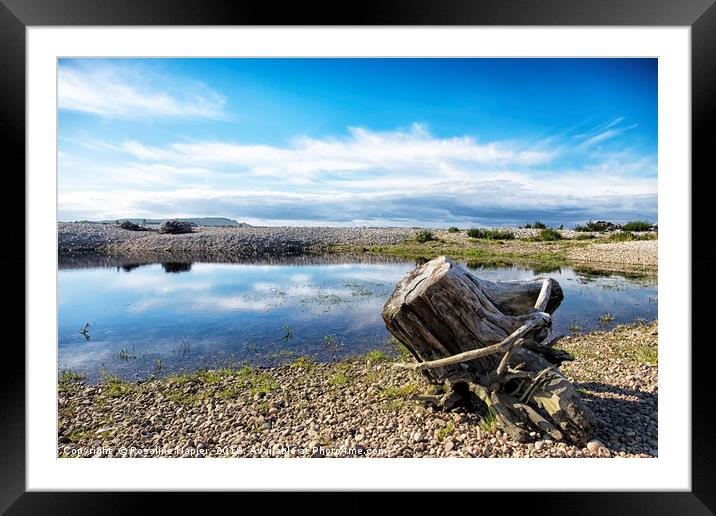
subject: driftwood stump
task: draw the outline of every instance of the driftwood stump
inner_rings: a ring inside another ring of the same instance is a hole
[[[445,257],[439,257],[418,267],[403,278],[384,307],[383,317],[388,329],[416,358],[417,363],[402,363],[395,366],[420,371],[433,383],[448,387],[447,393],[439,397],[424,396],[423,400],[447,410],[460,403],[492,414],[503,429],[520,442],[530,440],[530,433],[547,434],[556,440],[566,439],[582,445],[593,437],[595,418],[571,384],[556,368],[562,361],[573,359],[566,352],[553,348],[556,339],[550,340],[551,316],[564,298],[559,283],[552,279],[506,282],[491,282],[476,277]]]

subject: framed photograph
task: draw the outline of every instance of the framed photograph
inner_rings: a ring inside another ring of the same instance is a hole
[[[353,16],[310,8],[240,10],[216,2],[126,7],[108,2],[1,1],[4,149],[26,173],[25,343],[3,381],[3,451],[2,509],[12,513],[74,513],[92,491],[488,491],[530,491],[514,500],[531,508],[541,496],[550,512],[712,512],[713,450],[703,407],[710,407],[706,351],[692,344],[691,300],[692,170],[705,167],[709,139],[705,125],[714,115],[716,10],[710,0],[679,3],[497,2],[367,6]],[[132,494],[105,495],[118,512],[130,507]]]

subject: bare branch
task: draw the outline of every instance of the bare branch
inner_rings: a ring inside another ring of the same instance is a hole
[[[535,304],[535,309],[540,312],[544,312],[545,310],[551,295],[552,287],[553,280],[550,278],[546,278],[543,283],[540,293]]]
[[[544,326],[550,321],[550,317],[548,313],[538,312],[533,319],[523,325],[502,341],[496,344],[482,348],[468,351],[445,358],[432,361],[413,363],[396,363],[393,367],[418,371],[422,370],[453,365],[484,357],[496,353],[504,352],[511,348],[513,343],[530,331],[536,328]]]

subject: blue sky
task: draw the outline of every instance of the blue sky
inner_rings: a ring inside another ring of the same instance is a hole
[[[594,219],[620,221],[641,218],[657,221],[657,60],[648,59],[62,59],[58,69],[59,177],[59,220],[141,217],[223,216],[259,225],[478,226],[518,225],[540,219],[553,225],[570,225]]]

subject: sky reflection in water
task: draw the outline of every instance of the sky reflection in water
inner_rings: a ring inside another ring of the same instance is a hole
[[[249,362],[258,365],[272,365],[293,360],[299,356],[310,355],[324,361],[366,352],[377,348],[391,351],[386,342],[388,335],[381,317],[382,307],[399,279],[415,265],[411,263],[363,263],[282,265],[195,263],[170,263],[135,266],[63,269],[59,273],[59,367],[87,374],[90,381],[96,380],[101,370],[127,378]],[[547,275],[559,281],[566,297],[554,317],[554,332],[568,334],[576,324],[583,331],[633,321],[638,318],[653,320],[657,315],[657,288],[655,279],[631,279],[616,275],[590,275],[567,269],[541,274],[513,267],[469,269],[482,278],[493,280],[528,279],[538,275]],[[598,321],[606,312],[614,314],[614,320],[606,325]],[[85,335],[80,331],[89,322]]]

